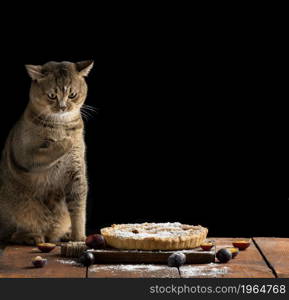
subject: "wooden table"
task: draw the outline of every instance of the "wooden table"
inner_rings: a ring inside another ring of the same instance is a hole
[[[198,265],[185,265],[179,268],[171,268],[165,265],[147,265],[139,264],[127,265],[121,264],[115,265],[93,265],[87,269],[78,265],[73,260],[61,258],[59,246],[49,254],[39,253],[38,249],[34,247],[12,245],[0,247],[0,278],[83,278],[87,277],[92,278],[142,278],[146,277],[191,278],[207,278],[211,277],[226,278],[260,278],[289,277],[289,238],[252,238],[252,242],[250,247],[244,251],[241,251],[237,257],[226,264],[214,263]],[[40,269],[32,267],[31,262],[32,258],[39,255],[48,259],[48,263],[45,267]],[[232,238],[215,238],[217,250],[222,247],[231,246]]]

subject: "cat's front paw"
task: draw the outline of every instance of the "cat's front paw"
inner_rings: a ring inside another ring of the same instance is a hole
[[[35,245],[46,242],[45,241],[45,237],[39,234],[29,233],[15,232],[11,237],[10,242],[16,244]]]
[[[85,241],[86,240],[86,236],[84,235],[72,234],[71,237],[71,241]]]
[[[71,232],[70,231],[66,233],[60,238],[61,243],[62,242],[68,242],[72,240],[71,236]]]

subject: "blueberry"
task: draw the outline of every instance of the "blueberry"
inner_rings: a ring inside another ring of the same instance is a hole
[[[85,266],[88,267],[94,263],[94,257],[93,253],[91,253],[86,251],[82,253],[79,258],[79,263],[80,263]]]
[[[168,257],[168,266],[171,267],[180,267],[182,265],[186,262],[186,255],[184,253],[178,252],[176,252],[172,254]]]
[[[219,250],[216,254],[216,256],[221,263],[225,263],[229,261],[232,257],[232,254],[230,250],[223,248]]]

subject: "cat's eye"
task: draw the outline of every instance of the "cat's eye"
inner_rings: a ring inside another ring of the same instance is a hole
[[[72,99],[76,97],[77,95],[77,93],[73,92],[72,92],[69,94],[69,98]]]
[[[53,93],[48,93],[48,98],[52,100],[55,100],[57,97],[57,95]]]

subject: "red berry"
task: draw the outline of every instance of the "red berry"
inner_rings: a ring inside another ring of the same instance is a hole
[[[92,234],[87,237],[85,242],[88,247],[90,248],[97,249],[104,249],[106,246],[105,240],[103,236],[100,234]]]

